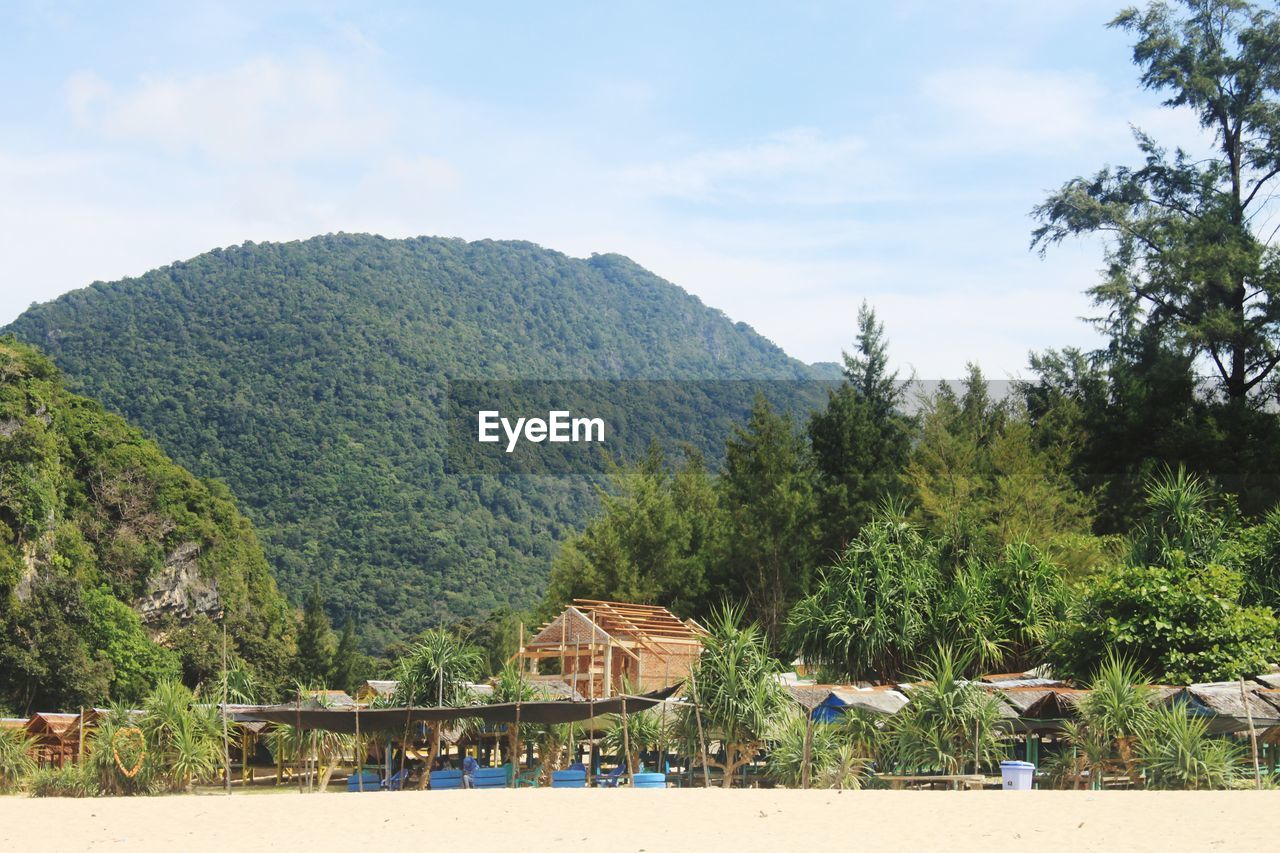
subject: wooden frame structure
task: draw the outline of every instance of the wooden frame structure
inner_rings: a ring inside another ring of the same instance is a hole
[[[80,719],[79,714],[38,712],[31,717],[25,727],[27,734],[35,739],[33,759],[41,766],[49,766],[60,767],[76,758],[79,741],[77,725]]]
[[[706,630],[692,620],[682,621],[665,608],[657,606],[576,598],[562,613],[539,629],[529,641],[523,641],[515,657],[525,671],[536,673],[538,661],[557,658],[560,663],[560,677],[574,692],[587,699],[606,699],[627,689],[637,693],[658,689],[684,680],[700,654]]]

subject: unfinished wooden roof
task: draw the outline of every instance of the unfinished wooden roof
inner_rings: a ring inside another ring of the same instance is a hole
[[[698,642],[705,632],[695,623],[682,621],[664,607],[649,605],[581,599],[575,599],[573,603],[579,610],[589,614],[596,625],[615,638],[648,638]]]
[[[618,644],[648,647],[656,651],[670,650],[680,644],[699,644],[706,630],[691,620],[682,621],[664,607],[583,599],[575,599],[572,604],[540,629],[526,644],[526,649],[558,648],[563,644]]]

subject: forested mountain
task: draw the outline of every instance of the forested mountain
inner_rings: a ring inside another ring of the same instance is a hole
[[[213,677],[222,660],[216,621],[226,616],[233,664],[246,663],[266,686],[287,679],[295,617],[275,585],[254,532],[223,484],[202,482],[167,458],[155,443],[95,402],[66,391],[52,362],[28,346],[0,338],[0,703],[14,711],[65,709],[105,701],[135,702],[161,677],[182,677],[193,683]]]
[[[178,461],[200,475],[225,480],[258,529],[281,587],[299,601],[318,578],[335,621],[354,617],[371,648],[444,620],[534,602],[543,588],[554,547],[596,507],[596,478],[542,477],[533,482],[505,474],[449,469],[443,416],[450,380],[551,379],[810,379],[833,371],[796,362],[756,332],[616,254],[577,259],[527,243],[426,238],[399,240],[341,233],[288,244],[251,244],[219,250],[127,280],[93,286],[29,309],[8,331],[46,350],[75,387],[147,430]],[[746,418],[753,393],[701,385],[698,400],[675,412],[664,399],[628,415],[652,424],[655,439],[690,441],[712,455],[720,454],[731,423]]]

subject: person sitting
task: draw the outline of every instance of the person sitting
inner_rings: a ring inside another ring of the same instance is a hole
[[[480,768],[478,763],[471,755],[466,755],[462,761],[463,781],[464,787],[470,789],[474,787],[474,781],[473,774]]]

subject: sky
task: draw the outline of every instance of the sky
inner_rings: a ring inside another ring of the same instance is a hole
[[[853,344],[857,308],[866,299],[885,324],[894,366],[923,378],[954,378],[976,361],[992,379],[1025,375],[1029,351],[1101,343],[1085,317],[1097,314],[1085,293],[1102,265],[1101,243],[1088,239],[1039,255],[1029,251],[1032,207],[1069,178],[1138,159],[1131,124],[1171,144],[1202,145],[1196,122],[1138,87],[1127,34],[1104,26],[1122,4],[1089,0],[940,2],[344,3],[103,4],[0,1],[0,325],[32,304],[99,280],[112,281],[229,244],[299,239],[335,231],[529,240],[574,256],[623,253],[807,361],[834,361]]]

